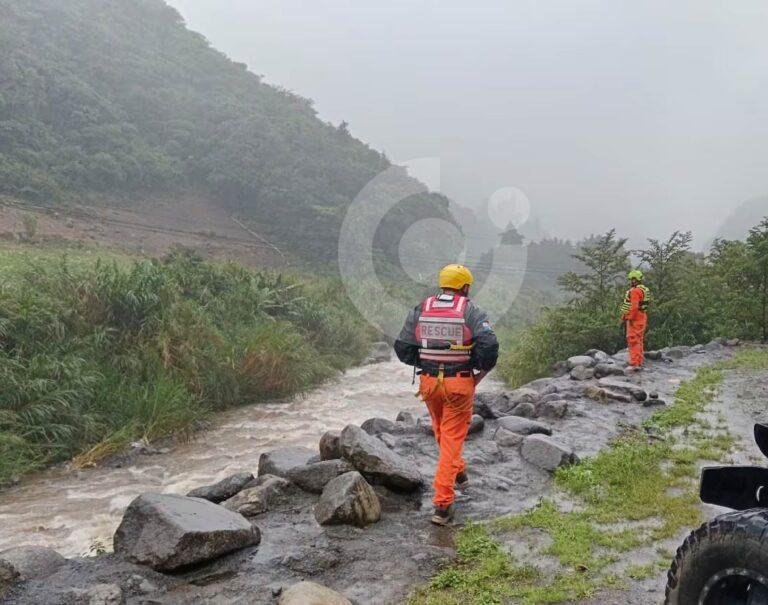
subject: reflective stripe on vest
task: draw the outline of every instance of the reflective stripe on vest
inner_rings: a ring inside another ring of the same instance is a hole
[[[441,294],[426,299],[422,304],[421,312],[416,326],[415,335],[416,340],[420,345],[419,352],[420,360],[446,364],[464,364],[469,363],[472,334],[465,321],[464,314],[468,299],[464,296],[449,294]]]
[[[648,306],[650,302],[650,290],[644,284],[639,284],[637,287],[643,291],[643,298],[640,303],[639,310],[644,312],[647,311]],[[621,313],[625,314],[629,312],[631,308],[631,289],[627,291],[627,292],[623,303],[621,307]]]

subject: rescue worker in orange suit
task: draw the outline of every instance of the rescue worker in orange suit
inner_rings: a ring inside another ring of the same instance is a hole
[[[643,273],[636,269],[629,272],[628,277],[630,285],[621,308],[622,317],[621,318],[625,325],[627,344],[629,352],[629,371],[637,371],[641,369],[644,361],[644,337],[648,322],[647,310],[650,299],[650,290],[642,284]]]
[[[438,281],[441,292],[426,299],[409,313],[404,326],[394,346],[396,354],[401,361],[418,369],[420,377],[419,392],[429,411],[439,452],[434,484],[434,514],[431,521],[438,525],[447,525],[454,517],[455,486],[463,490],[470,484],[462,451],[472,417],[475,387],[497,362],[499,345],[486,314],[469,299],[469,290],[473,282],[472,272],[465,266],[454,264],[445,267],[439,272]]]

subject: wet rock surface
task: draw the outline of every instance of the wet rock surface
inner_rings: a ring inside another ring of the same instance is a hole
[[[47,577],[66,563],[66,559],[52,549],[44,547],[19,547],[0,552],[0,597],[5,588],[15,582]]]
[[[129,506],[115,535],[114,542],[114,551],[130,561],[162,571],[171,571],[187,566],[211,560],[230,552],[259,543],[259,532],[243,517],[205,500],[172,495],[145,494],[135,499]]]
[[[219,503],[232,497],[246,487],[254,478],[253,473],[245,472],[229,476],[217,483],[213,485],[197,488],[188,492],[187,496],[205,499],[214,503]]]
[[[299,488],[291,481],[290,495],[256,517],[262,538],[258,546],[245,548],[171,575],[160,574],[115,555],[69,560],[44,583],[35,580],[12,585],[7,598],[9,603],[79,602],[58,597],[104,585],[118,586],[124,602],[161,604],[237,602],[272,605],[288,594],[292,586],[306,580],[328,588],[354,603],[404,603],[412,588],[428,579],[455,554],[451,529],[431,527],[431,487],[437,455],[434,439],[426,430],[383,434],[381,440],[354,426],[342,440],[339,434],[323,438],[333,460],[342,456],[365,477],[358,465],[371,469],[401,466],[412,488],[418,472],[417,489],[404,493],[401,484],[386,481],[375,472],[368,481],[381,506],[380,521],[361,528],[354,525],[320,525],[314,515],[322,496]],[[472,486],[459,495],[456,524],[524,511],[552,489],[551,467],[572,461],[571,453],[583,458],[595,454],[626,425],[637,426],[655,410],[644,407],[630,393],[616,393],[630,399],[628,403],[610,399],[596,400],[588,395],[589,388],[603,389],[595,378],[574,382],[568,374],[537,381],[518,391],[486,393],[479,397],[474,410],[484,418],[484,428],[467,440],[465,452]],[[629,379],[616,377],[648,392],[657,391],[659,400],[670,401],[679,381],[689,378],[696,367],[727,357],[730,349],[720,344],[711,351],[687,355],[673,363],[649,360],[645,371]],[[520,435],[501,426],[506,417],[518,422],[545,418],[552,435]],[[275,465],[288,475],[292,468],[307,468],[316,440],[306,452]],[[531,419],[509,414],[522,404],[529,404],[533,410]],[[644,603],[649,601],[627,600],[625,594],[602,603]],[[562,402],[568,405],[564,416],[544,410],[559,409]],[[392,421],[414,426],[402,417]],[[386,414],[385,405],[372,416]],[[389,412],[393,417],[401,405]]]
[[[258,471],[259,476],[264,475],[272,475],[280,477],[287,478],[292,470],[298,467],[304,466],[309,463],[316,454],[316,452],[304,447],[286,447],[263,453],[259,458]]]
[[[372,488],[358,472],[352,471],[334,478],[327,484],[317,505],[314,512],[317,522],[321,525],[346,524],[361,527],[377,522],[381,516],[381,507],[378,497]]]

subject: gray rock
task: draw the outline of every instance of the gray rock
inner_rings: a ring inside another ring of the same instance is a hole
[[[601,350],[595,349],[591,349],[584,354],[591,357],[598,363],[604,362],[610,359],[610,356],[605,352]]]
[[[223,502],[222,506],[229,510],[240,514],[246,517],[252,517],[264,513],[276,504],[286,502],[296,495],[296,489],[288,479],[272,475],[261,475],[256,485],[246,488],[231,498]]]
[[[596,365],[596,359],[588,355],[580,355],[571,357],[567,361],[569,370],[572,370],[577,367],[582,366],[586,368],[590,368]]]
[[[701,354],[706,353],[706,350],[703,344],[695,344],[691,349],[692,353]]]
[[[480,415],[474,414],[472,417],[468,432],[469,435],[480,433],[482,433],[485,425],[485,421]]]
[[[598,384],[599,386],[614,392],[622,392],[630,395],[638,401],[642,401],[646,400],[648,396],[646,391],[642,388],[630,382],[624,381],[609,377],[599,379]]]
[[[564,399],[564,394],[560,392],[554,392],[543,396],[539,402],[537,408],[544,404],[548,402],[560,400]]]
[[[515,416],[527,418],[532,418],[535,414],[535,408],[534,404],[526,402],[522,402],[517,404],[513,409],[509,411],[509,414]]]
[[[4,589],[15,582],[47,577],[53,573],[60,567],[66,563],[66,559],[57,552],[49,548],[38,546],[26,546],[13,548],[0,552],[0,598]]]
[[[553,400],[555,401],[550,401],[540,404],[537,411],[539,417],[554,418],[560,419],[565,417],[568,411],[568,402],[564,400]]]
[[[322,525],[346,524],[361,527],[377,522],[381,516],[381,506],[378,497],[372,488],[358,472],[352,471],[334,478],[326,485],[319,502],[316,506],[314,512],[317,522]]]
[[[580,365],[573,368],[570,372],[570,376],[572,380],[581,381],[585,381],[594,378],[595,374],[595,368]]]
[[[362,474],[395,490],[404,491],[413,491],[419,488],[423,483],[423,478],[415,465],[387,448],[385,444],[375,437],[369,435],[359,427],[349,424],[342,432],[340,442],[343,455]]]
[[[400,411],[396,418],[396,422],[400,422],[406,425],[411,426],[416,426],[416,417],[410,412],[404,411]]]
[[[497,408],[495,406],[495,402],[497,397],[495,394],[485,393],[476,393],[475,396],[473,406],[473,412],[485,419],[495,419],[501,415]]]
[[[279,601],[279,605],[352,605],[350,601],[341,594],[323,586],[309,581],[302,581],[292,586],[282,593]]]
[[[494,440],[500,447],[516,447],[520,445],[525,437],[524,435],[510,431],[502,427],[498,427],[494,435]]]
[[[395,449],[399,442],[399,438],[391,434],[387,433],[383,433],[377,436],[389,449]]]
[[[521,456],[530,463],[545,470],[553,472],[559,467],[574,463],[579,460],[571,448],[554,440],[550,437],[539,434],[534,434],[524,438],[521,448]]]
[[[601,363],[596,365],[594,369],[594,376],[598,378],[609,376],[624,376],[624,370],[622,366],[614,363],[610,364],[606,363]]]
[[[690,354],[690,347],[684,346],[679,346],[675,347],[668,347],[661,350],[663,356],[668,358],[677,360],[681,359]]]
[[[281,448],[263,453],[259,459],[258,472],[259,476],[266,475],[272,475],[287,478],[291,470],[294,468],[306,465],[315,454],[315,452],[305,447],[294,446]]]
[[[337,476],[350,472],[354,469],[345,459],[322,461],[291,469],[287,478],[305,491],[318,494],[322,493],[325,485]]]
[[[666,406],[666,401],[662,399],[657,397],[658,398],[650,398],[644,401],[643,404],[644,407],[662,406]]]
[[[657,350],[654,350],[650,351],[645,351],[644,356],[646,359],[650,360],[659,361],[663,358],[663,354],[661,351]]]
[[[486,465],[495,463],[503,459],[498,443],[494,441],[483,440],[472,441],[472,446],[467,448],[467,461],[472,465]]]
[[[389,343],[381,341],[381,342],[372,343],[367,362],[371,363],[377,363],[389,361],[392,356],[393,348]]]
[[[734,339],[729,339],[725,341],[725,346],[730,347],[735,347],[740,345],[742,341],[738,338],[732,338]]]
[[[539,391],[539,402],[544,397],[550,396],[556,394],[559,390],[558,386],[550,382],[547,384],[542,386],[542,387]]]
[[[214,559],[228,553],[260,543],[260,531],[242,516],[205,500],[175,495],[145,493],[134,499],[128,507],[114,536],[114,552],[132,562],[148,566],[159,571],[170,571]]]
[[[331,430],[333,431],[327,431],[321,438],[319,445],[320,456],[321,460],[327,460],[338,459],[342,457],[339,439],[340,441],[340,431]]]
[[[529,435],[537,433],[547,435],[551,435],[552,431],[551,427],[544,423],[524,418],[512,416],[499,418],[498,422],[500,427],[506,430],[523,435]]]
[[[623,350],[612,356],[614,360],[624,364],[628,364],[629,360],[629,354],[627,350]]]
[[[232,497],[246,487],[254,478],[253,473],[244,472],[231,475],[213,485],[206,486],[191,490],[186,496],[200,498],[216,503],[219,503]]]
[[[412,431],[413,428],[401,422],[393,422],[387,419],[381,418],[370,418],[362,423],[361,428],[369,434],[377,436],[383,433],[396,434],[403,434]]]

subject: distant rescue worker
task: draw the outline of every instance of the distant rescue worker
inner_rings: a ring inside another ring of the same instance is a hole
[[[426,299],[409,313],[404,326],[394,346],[400,361],[419,369],[419,394],[429,410],[439,453],[434,483],[434,514],[431,521],[438,525],[446,525],[453,519],[455,495],[454,488],[464,489],[470,484],[462,451],[472,417],[475,387],[497,362],[499,345],[486,314],[469,299],[469,289],[473,282],[472,272],[464,265],[452,264],[441,269],[438,279],[441,292]]]
[[[636,371],[641,369],[644,361],[644,337],[648,322],[647,311],[650,300],[650,291],[643,283],[643,273],[636,269],[629,272],[628,277],[630,284],[630,288],[627,292],[621,308],[622,320],[624,322],[629,353],[629,371]]]

